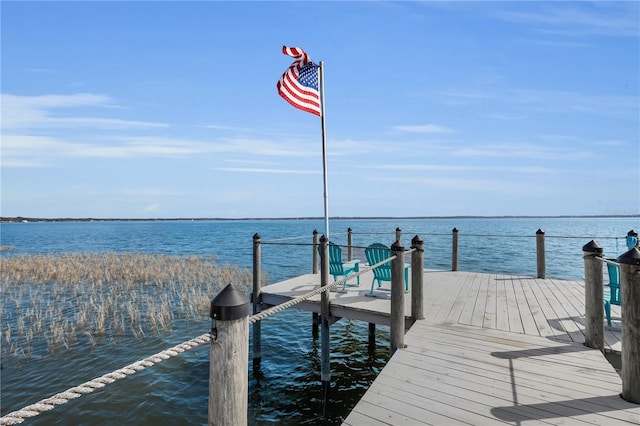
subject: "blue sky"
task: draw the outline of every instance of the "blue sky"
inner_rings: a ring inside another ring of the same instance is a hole
[[[277,95],[276,82],[292,61],[280,52],[283,45],[304,48],[314,62],[324,62],[329,216],[585,215],[640,214],[640,2],[240,2],[1,2],[1,216],[157,218],[194,217],[323,217],[321,119],[292,107]]]

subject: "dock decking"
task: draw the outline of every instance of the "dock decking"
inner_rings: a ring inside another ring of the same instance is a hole
[[[600,352],[584,347],[584,283],[580,281],[536,278],[521,276],[426,270],[424,274],[424,319],[415,323],[405,335],[406,349],[397,350],[367,392],[345,420],[344,425],[409,424],[559,424],[640,424],[640,406],[626,402],[618,396],[622,388],[620,377]],[[367,297],[372,277],[370,272],[362,275],[360,286],[348,286],[345,292],[331,291],[331,315],[389,325],[390,303],[383,290],[375,292],[382,297]],[[307,274],[263,288],[263,303],[275,305],[306,293],[319,285],[319,275]],[[605,350],[620,352],[620,306],[612,306],[613,327],[605,327]],[[320,312],[319,296],[299,304],[298,309]],[[405,295],[405,315],[410,317],[410,296]]]

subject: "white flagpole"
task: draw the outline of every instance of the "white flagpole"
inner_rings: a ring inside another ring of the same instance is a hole
[[[324,212],[325,234],[328,241],[329,239],[329,225],[328,202],[328,192],[327,169],[326,147],[325,124],[325,113],[324,90],[324,82],[323,61],[319,61],[319,66],[320,97],[321,111],[322,142],[323,173],[324,193]]]

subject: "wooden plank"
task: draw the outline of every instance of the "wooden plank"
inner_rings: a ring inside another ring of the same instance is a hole
[[[478,293],[474,310],[470,325],[482,327],[484,323],[484,318],[486,310],[487,297],[488,289],[488,282],[489,280],[487,275],[484,274],[480,275],[476,275],[473,283],[479,287]]]
[[[450,308],[447,316],[444,322],[451,323],[457,323],[460,321],[460,317],[464,309],[467,297],[465,296],[471,286],[469,284],[472,279],[472,274],[466,274],[463,280],[461,280],[460,290],[457,295]]]
[[[391,406],[398,400],[405,404],[418,404],[428,408],[423,409],[424,423],[445,424],[451,416],[460,423],[483,424],[532,421],[538,423],[561,424],[637,424],[640,408],[618,398],[620,379],[599,352],[574,343],[565,344],[543,338],[466,326],[436,325],[419,320],[404,338],[409,348],[397,351],[375,382],[376,403]],[[402,406],[392,412],[403,412],[406,406]],[[495,357],[500,353],[508,353],[506,357]]]
[[[510,330],[509,321],[505,280],[501,278],[498,274],[492,277],[492,282],[496,289],[496,328],[500,330],[508,331]]]
[[[506,296],[506,304],[508,315],[509,327],[509,331],[519,333],[524,333],[523,321],[522,321],[515,289],[514,279],[510,276],[500,276],[500,279],[504,281]]]
[[[522,278],[514,276],[512,280],[514,293],[522,326],[522,333],[536,336],[534,335],[539,335],[538,327],[534,318],[534,314],[525,293],[523,286]]]
[[[495,286],[491,275],[490,274],[486,283],[487,287],[487,295],[484,316],[483,323],[483,327],[487,328],[496,329],[497,327],[497,290]]]
[[[458,319],[457,323],[464,324],[471,324],[472,319],[478,296],[481,286],[479,285],[478,274],[469,274],[465,279],[466,296],[464,300],[464,306],[462,310]]]

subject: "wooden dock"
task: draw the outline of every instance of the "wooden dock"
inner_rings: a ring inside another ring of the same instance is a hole
[[[344,422],[345,425],[408,424],[521,424],[525,423],[578,424],[640,424],[640,406],[626,402],[619,397],[622,386],[620,377],[600,352],[584,347],[584,282],[578,281],[477,273],[428,270],[424,272],[424,319],[413,324],[405,336],[406,348],[397,351]],[[389,289],[376,290],[377,297],[368,297],[372,274],[362,274],[360,286],[354,286],[355,280],[350,280],[345,292],[331,291],[331,314],[388,326],[390,315]],[[263,288],[263,303],[276,305],[319,287],[319,275],[307,274]],[[613,327],[604,326],[606,351],[620,352],[620,306],[612,306]],[[295,306],[300,309],[320,312],[319,296]],[[410,317],[410,297],[405,296],[405,316]]]

